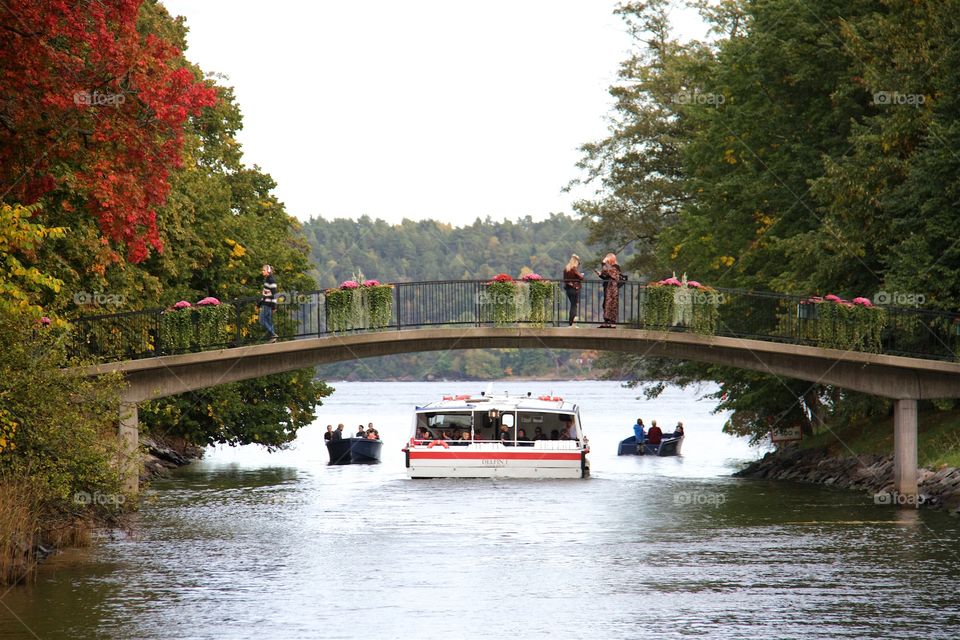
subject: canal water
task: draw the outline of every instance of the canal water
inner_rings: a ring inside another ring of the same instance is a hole
[[[592,477],[586,480],[409,480],[404,476],[402,444],[407,438],[413,406],[448,394],[480,391],[485,383],[340,383],[292,450],[271,454],[252,447],[212,449],[206,459],[156,483],[145,493],[133,533],[112,535],[93,548],[63,553],[42,566],[35,584],[12,588],[0,598],[0,639],[337,638],[922,638],[960,638],[960,549],[957,519],[938,512],[896,511],[858,493],[791,483],[733,479],[729,474],[762,452],[719,432],[724,419],[690,391],[671,390],[652,402],[612,382],[497,382],[496,391],[559,395],[578,403],[591,447]],[[382,465],[329,467],[321,435],[326,424],[344,422],[347,431],[372,420],[386,442]],[[629,435],[636,416],[669,427],[682,418],[687,435],[682,458],[616,457],[616,442]]]

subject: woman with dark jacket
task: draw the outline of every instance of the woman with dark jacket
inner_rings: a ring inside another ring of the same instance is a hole
[[[604,295],[603,306],[604,323],[599,328],[616,328],[619,312],[619,287],[621,286],[622,272],[614,253],[607,253],[602,262],[602,269],[594,272],[603,280]]]
[[[563,281],[564,289],[569,301],[569,314],[568,325],[573,326],[578,313],[579,296],[584,276],[579,272],[580,260],[578,255],[572,254],[570,259],[566,265],[563,272]]]

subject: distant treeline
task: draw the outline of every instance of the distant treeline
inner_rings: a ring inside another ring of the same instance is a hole
[[[513,222],[476,219],[471,225],[458,227],[432,220],[415,221],[405,220],[398,225],[365,216],[357,220],[315,218],[304,224],[303,232],[310,245],[316,283],[323,288],[333,287],[360,271],[367,277],[386,282],[471,279],[486,279],[503,272],[515,277],[526,271],[534,271],[545,277],[558,278],[571,254],[576,252],[588,263],[606,249],[590,247],[587,243],[588,227],[579,220],[563,214],[552,214],[547,220],[534,221],[528,216]]]

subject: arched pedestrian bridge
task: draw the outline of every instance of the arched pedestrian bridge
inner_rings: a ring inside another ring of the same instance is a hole
[[[586,282],[581,295],[580,317],[590,323],[567,327],[567,300],[555,286],[531,293],[527,284],[493,294],[484,282],[403,283],[382,288],[373,295],[366,289],[288,295],[275,314],[281,342],[267,343],[258,337],[252,298],[199,309],[151,310],[83,318],[75,322],[82,349],[104,361],[85,369],[91,375],[119,371],[127,382],[121,402],[121,429],[130,447],[137,448],[137,403],[213,386],[322,364],[391,354],[489,348],[595,349],[724,365],[858,391],[894,399],[895,482],[897,491],[911,496],[917,492],[917,400],[960,397],[960,364],[955,355],[960,347],[953,315],[912,309],[833,309],[839,303],[806,301],[798,297],[738,291],[670,289],[668,293],[629,283],[621,291],[620,328],[605,329],[593,324],[602,319],[600,283]]]

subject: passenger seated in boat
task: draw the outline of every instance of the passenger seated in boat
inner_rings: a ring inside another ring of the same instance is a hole
[[[514,443],[510,433],[510,428],[505,424],[501,426],[499,435],[501,443],[507,446],[513,446]]]
[[[426,428],[422,428],[419,433],[419,439],[424,440],[428,440],[432,439],[432,436],[430,431]]]
[[[371,422],[366,431],[366,438],[372,440],[379,440],[379,434],[377,430],[373,426]]]
[[[441,439],[447,441],[453,440],[453,439],[450,435],[449,431],[443,431],[442,434]]]
[[[678,421],[678,422],[672,435],[675,438],[684,437],[684,430],[683,423]]]
[[[533,438],[534,441],[539,440],[543,440],[547,439],[545,434],[543,433],[542,428],[538,426],[539,427],[535,427]]]
[[[647,444],[654,445],[660,445],[662,438],[662,431],[657,425],[656,420],[653,420],[647,434]]]
[[[646,437],[645,427],[641,418],[638,418],[636,423],[633,427],[633,429],[636,441],[638,444],[643,443]]]
[[[552,429],[551,432],[550,436],[550,440],[560,440],[560,433],[558,429]]]
[[[533,441],[529,439],[524,430],[526,429],[520,428],[517,434],[518,446],[533,446]]]
[[[465,431],[454,431],[454,436],[452,444],[456,446],[465,446],[469,444],[470,439],[470,435],[469,431],[463,430]]]
[[[355,437],[359,438],[363,438],[365,439],[367,434],[366,430],[362,424],[360,425],[359,426],[358,431],[355,435]]]

